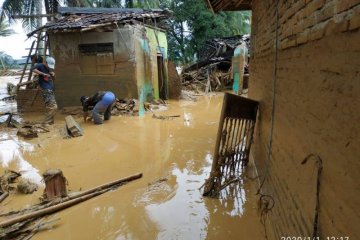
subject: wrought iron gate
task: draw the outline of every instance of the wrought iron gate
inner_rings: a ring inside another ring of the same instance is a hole
[[[225,93],[219,125],[213,161],[210,176],[206,181],[203,195],[213,197],[217,196],[219,192],[231,183],[237,180],[240,169],[248,164],[250,151],[259,103],[253,100],[232,94]]]

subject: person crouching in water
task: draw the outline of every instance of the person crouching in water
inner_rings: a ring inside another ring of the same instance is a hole
[[[100,91],[90,97],[84,96],[81,97],[80,100],[82,104],[84,113],[83,115],[85,123],[89,115],[89,111],[92,110],[92,117],[94,121],[95,124],[101,124],[103,123],[102,114],[104,118],[104,120],[109,120],[111,117],[111,111],[116,99],[115,94],[109,91]]]

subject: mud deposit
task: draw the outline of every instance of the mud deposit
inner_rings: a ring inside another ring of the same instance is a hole
[[[44,188],[40,175],[49,168],[60,168],[69,182],[68,188],[73,192],[86,189],[137,173],[142,172],[143,177],[117,189],[52,215],[47,220],[59,219],[52,228],[36,234],[32,239],[181,239],[249,239],[260,240],[264,239],[263,228],[259,221],[255,192],[255,183],[249,180],[243,180],[240,191],[223,193],[220,199],[203,198],[200,188],[209,174],[215,142],[222,101],[222,94],[199,97],[198,102],[180,101],[169,101],[168,110],[155,113],[159,115],[180,115],[180,117],[164,120],[153,118],[150,112],[143,117],[115,117],[99,126],[83,122],[77,118],[84,130],[84,136],[70,139],[63,139],[59,131],[64,125],[64,115],[59,114],[49,133],[41,133],[38,138],[26,141],[17,137],[15,130],[2,129],[0,137],[0,172],[8,168],[22,172],[24,176],[38,183],[40,187],[38,191],[30,195],[11,194],[1,205],[1,212],[19,209],[38,202]]]

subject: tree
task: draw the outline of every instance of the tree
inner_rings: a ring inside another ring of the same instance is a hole
[[[0,37],[5,37],[15,33],[12,29],[11,30],[9,24],[7,24],[5,18],[0,18]]]
[[[41,18],[36,15],[42,14],[44,9],[46,14],[56,13],[58,6],[62,3],[68,6],[75,7],[83,7],[92,6],[94,0],[6,0],[3,3],[1,16],[3,19],[6,15],[11,21],[17,15],[24,15],[29,16],[22,19],[23,26],[27,31],[31,31],[41,26],[42,25]],[[111,2],[116,2],[115,0]]]
[[[206,40],[218,37],[222,37],[240,34],[248,34],[250,31],[250,22],[251,12],[222,12],[214,15],[206,6],[203,0],[162,0],[160,6],[162,8],[168,8],[174,12],[174,16],[169,22],[168,38],[169,42],[169,58],[179,64],[184,64],[192,62],[196,59],[196,54],[203,46]]]
[[[251,14],[249,11],[241,12],[221,12],[218,14],[213,14],[206,6],[204,0],[9,0],[5,0],[2,7],[4,14],[11,18],[12,15],[19,15],[23,14],[30,15],[38,13],[41,6],[42,1],[47,13],[52,13],[56,12],[57,6],[61,3],[71,7],[115,7],[138,8],[167,8],[173,11],[173,18],[168,21],[169,58],[179,64],[183,64],[193,62],[196,58],[196,53],[200,50],[207,39],[242,34],[248,34],[250,31],[250,22]],[[23,25],[27,30],[32,30],[39,25],[34,18],[28,18],[23,20]]]
[[[14,66],[14,59],[9,55],[4,52],[0,52],[0,62],[1,66],[3,69],[4,70],[10,67]]]

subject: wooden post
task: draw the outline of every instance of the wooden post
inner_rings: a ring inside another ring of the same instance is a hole
[[[45,184],[45,188],[43,196],[44,196],[44,200],[48,201],[59,197],[66,197],[67,195],[66,183],[66,179],[63,175],[62,171],[59,169],[51,169],[46,171],[43,175],[44,180]]]

